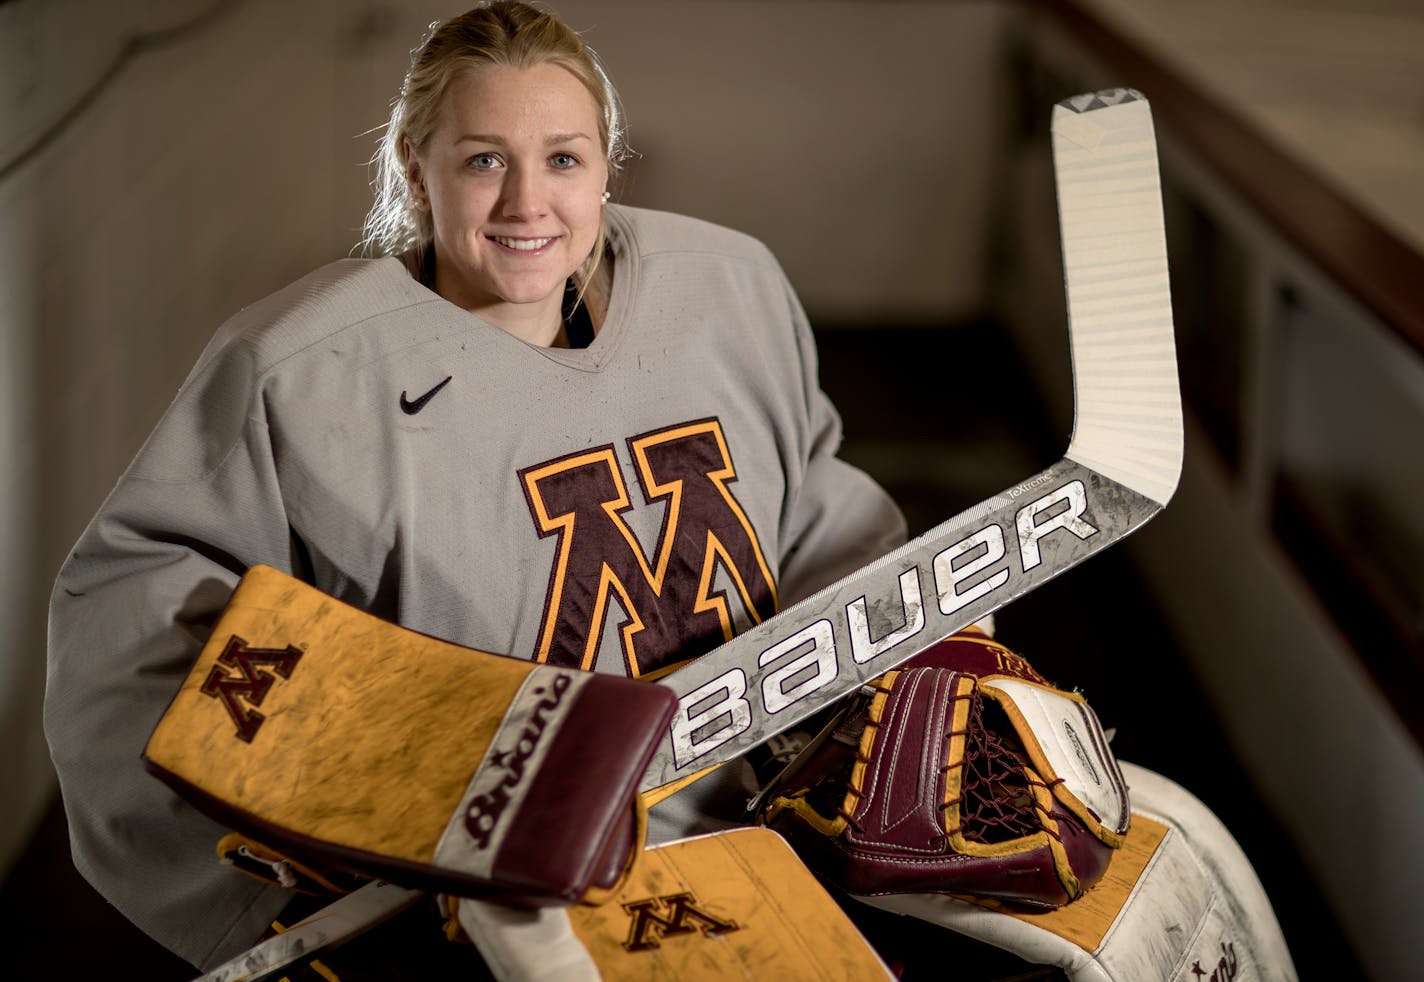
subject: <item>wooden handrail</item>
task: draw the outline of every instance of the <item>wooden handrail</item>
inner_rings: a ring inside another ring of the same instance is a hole
[[[1092,55],[1112,70],[1116,80],[1147,93],[1159,122],[1197,153],[1230,188],[1252,205],[1279,234],[1420,355],[1424,357],[1424,256],[1290,153],[1281,148],[1229,106],[1190,81],[1082,3],[1071,0],[1036,0],[1035,6],[1049,15]]]

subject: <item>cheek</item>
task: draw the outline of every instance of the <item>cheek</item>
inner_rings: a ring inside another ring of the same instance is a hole
[[[490,208],[489,196],[480,194],[469,188],[460,188],[443,184],[429,186],[429,195],[434,226],[448,235],[458,233],[483,223],[487,220]]]
[[[586,195],[580,197],[576,205],[572,206],[569,215],[569,223],[576,231],[576,235],[581,239],[586,239],[590,248],[596,235],[602,219],[602,203],[599,197],[590,198]]]
[[[596,236],[602,220],[602,208],[597,204],[587,210],[584,217],[584,230],[590,241]]]
[[[603,206],[602,193],[607,181],[606,170],[587,175],[586,183],[582,183],[572,203],[576,211],[578,228],[586,235],[590,248],[602,221]]]

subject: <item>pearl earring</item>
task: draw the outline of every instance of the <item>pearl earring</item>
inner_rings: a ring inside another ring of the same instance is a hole
[[[610,192],[604,191],[601,196],[601,201],[606,204],[610,199]]]

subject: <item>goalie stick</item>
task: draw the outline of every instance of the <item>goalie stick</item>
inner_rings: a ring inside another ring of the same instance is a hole
[[[1077,96],[1055,106],[1052,129],[1075,394],[1075,426],[1063,460],[954,518],[764,622],[661,680],[679,694],[678,712],[642,783],[645,791],[685,781],[709,767],[737,757],[936,642],[964,628],[1130,533],[1155,516],[1171,497],[1180,475],[1183,437],[1155,141],[1148,102],[1135,90],[1117,89]]]
[[[1148,101],[1133,89],[1113,89],[1071,97],[1053,108],[1052,137],[1074,387],[1075,421],[1064,459],[966,511],[749,630],[658,682],[679,694],[679,709],[641,784],[644,791],[666,792],[741,754],[845,696],[939,640],[979,620],[1139,528],[1161,511],[1174,492],[1181,472],[1183,436],[1155,138]],[[417,899],[418,893],[378,883],[363,888],[203,977],[202,982],[258,980],[351,938]]]

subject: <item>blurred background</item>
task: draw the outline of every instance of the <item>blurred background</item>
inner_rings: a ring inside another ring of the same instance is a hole
[[[1424,109],[1424,11],[1416,0],[565,0],[552,6],[602,55],[624,99],[636,151],[614,193],[619,201],[694,214],[756,234],[778,254],[817,326],[824,382],[847,422],[844,454],[883,481],[919,532],[1058,459],[1072,430],[1072,394],[1048,134],[1052,103],[1087,89],[1133,85],[1152,100],[1159,136],[1187,427],[1187,467],[1174,502],[1142,532],[1000,612],[1000,635],[1054,679],[1086,689],[1122,757],[1162,772],[1206,801],[1244,846],[1275,905],[1302,977],[1418,978],[1415,898],[1424,863],[1413,844],[1424,825]],[[137,933],[73,872],[41,724],[47,600],[59,563],[158,418],[213,330],[235,310],[353,248],[368,203],[367,162],[413,48],[430,22],[464,8],[431,0],[0,0],[0,619],[7,641],[0,663],[0,920],[11,977],[185,978],[193,973]]]

